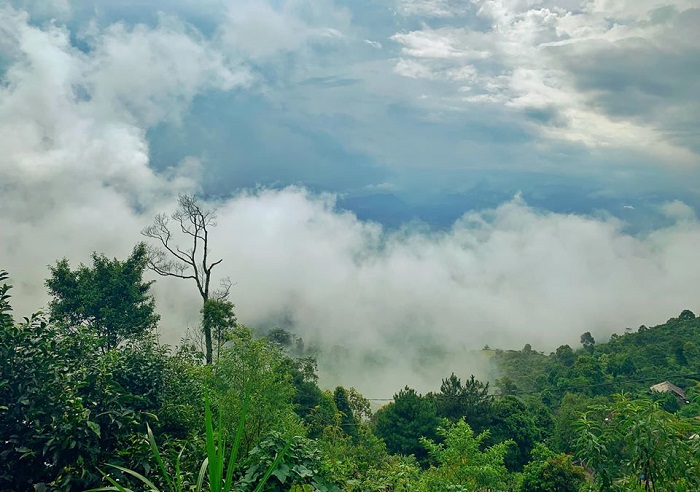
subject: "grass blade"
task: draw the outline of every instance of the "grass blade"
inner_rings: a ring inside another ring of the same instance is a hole
[[[158,488],[149,479],[137,472],[133,470],[123,467],[116,465],[110,464],[110,466],[130,475],[136,478],[147,486],[152,491],[158,492]],[[109,476],[104,477],[111,483],[119,488],[119,484],[112,480]],[[129,492],[129,490],[125,489],[126,492]]]
[[[84,492],[104,492],[108,491],[129,492],[134,492],[130,489],[126,488],[120,484],[110,477],[102,470],[98,468],[104,479],[108,481],[112,485],[98,488],[90,489]]]
[[[213,419],[208,394],[205,398],[205,414],[206,436],[206,443],[208,463],[209,478],[210,492],[221,492],[221,482],[220,461],[217,443],[215,440],[213,426]]]
[[[232,479],[234,470],[237,464],[238,454],[245,428],[245,423],[248,411],[248,407],[250,402],[250,392],[246,391],[244,396],[243,403],[239,417],[238,423],[233,445],[228,463],[225,486],[225,491],[230,492],[232,485]]]
[[[173,483],[162,460],[158,447],[155,440],[154,435],[149,425],[147,423],[147,433],[152,453],[156,460],[158,464],[163,476],[171,490],[175,491]]]
[[[277,468],[290,448],[292,444],[290,440],[285,446],[282,451],[279,452],[273,462],[268,468],[265,474],[254,490],[254,492],[260,492],[269,479],[272,474]]]
[[[177,457],[175,465],[175,487],[176,487],[174,492],[182,492],[183,488],[183,477],[181,471],[181,459],[185,449],[184,444]]]
[[[204,479],[206,471],[208,467],[208,458],[205,458],[200,468],[200,470],[198,476],[196,487],[196,492],[201,492]]]

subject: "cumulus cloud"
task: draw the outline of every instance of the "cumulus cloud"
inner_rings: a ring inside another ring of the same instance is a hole
[[[561,2],[489,0],[473,2],[478,8],[468,14],[456,8],[450,10],[447,2],[402,2],[404,10],[417,16],[426,15],[421,6],[437,8],[441,17],[453,17],[446,26],[443,21],[434,28],[429,22],[416,29],[396,33],[391,39],[401,46],[401,56],[396,63],[396,72],[407,77],[453,81],[451,94],[443,87],[431,95],[437,105],[444,106],[444,99],[449,97],[453,107],[469,112],[471,103],[488,101],[522,111],[526,117],[546,111],[551,117],[529,119],[543,137],[580,143],[591,148],[619,148],[655,156],[671,164],[697,165],[697,99],[693,95],[699,90],[695,59],[699,56],[696,30],[690,27],[700,14],[692,2],[681,0],[668,3],[588,1],[579,6]],[[453,76],[461,68],[467,68],[470,75],[465,81]]]
[[[150,126],[168,119],[179,117],[179,111],[187,107],[196,94],[210,90],[228,90],[245,86],[251,81],[252,76],[245,67],[229,67],[220,52],[211,48],[208,41],[193,29],[189,29],[178,20],[163,17],[155,30],[139,24],[131,29],[121,24],[114,24],[95,38],[87,38],[91,44],[90,71],[87,78],[89,94],[94,102],[112,111],[123,111],[141,121],[143,126]]]

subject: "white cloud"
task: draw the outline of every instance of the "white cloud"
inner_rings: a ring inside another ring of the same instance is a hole
[[[16,7],[30,12],[33,17],[43,18],[62,19],[62,20],[68,18],[72,12],[71,4],[71,0],[10,0],[10,3]]]
[[[464,96],[464,84],[453,84],[451,95],[442,85],[426,95],[438,106],[444,106],[447,97],[453,99],[453,107],[469,111],[473,102],[492,101],[522,111],[546,109],[557,114],[555,126],[549,121],[531,121],[544,137],[581,143],[594,149],[620,148],[657,158],[672,164],[697,165],[697,154],[691,150],[692,141],[674,136],[670,131],[680,118],[691,125],[694,112],[687,108],[696,104],[689,91],[679,88],[674,95],[664,96],[665,109],[653,113],[645,109],[645,102],[633,91],[621,91],[610,85],[616,83],[595,65],[604,63],[608,72],[615,71],[614,64],[602,60],[613,50],[619,51],[621,60],[628,53],[628,60],[649,56],[648,63],[627,62],[638,80],[643,80],[658,54],[644,46],[663,46],[659,60],[679,60],[671,69],[678,72],[676,80],[692,81],[698,78],[682,72],[698,47],[686,42],[687,35],[679,35],[684,9],[691,13],[692,1],[656,2],[598,1],[585,3],[581,9],[559,2],[523,1],[484,0],[473,3],[479,7],[476,15],[466,16],[454,9],[439,17],[454,17],[448,26],[433,27],[428,23],[417,29],[397,33],[390,38],[401,46],[401,57],[396,61],[395,72],[403,76],[438,81],[455,81],[450,75],[461,67],[470,67],[469,95]],[[600,97],[616,90],[611,98],[617,106],[628,100],[629,114],[614,114]],[[404,2],[405,8],[417,12],[419,6],[442,9],[433,2]],[[593,79],[598,73],[601,77],[590,90],[581,90],[581,78]],[[473,27],[474,18],[489,23],[489,28]],[[594,70],[579,70],[577,66],[593,65]],[[668,85],[665,81],[654,81],[654,87]]]
[[[279,191],[263,190],[234,198],[219,208],[219,226],[215,234],[217,251],[226,258],[221,271],[237,281],[233,294],[241,319],[254,326],[278,320],[291,320],[307,341],[321,341],[326,348],[339,344],[350,350],[352,363],[359,364],[358,354],[379,351],[404,373],[390,371],[391,363],[375,375],[356,367],[354,374],[344,374],[344,382],[370,390],[369,377],[386,392],[391,385],[409,384],[430,385],[419,372],[433,370],[420,366],[417,345],[434,345],[447,350],[450,364],[461,347],[477,349],[485,344],[516,349],[528,342],[540,350],[551,350],[563,343],[575,344],[580,334],[588,330],[601,337],[629,326],[661,322],[685,308],[698,309],[693,287],[700,279],[700,268],[693,266],[700,224],[687,214],[675,225],[641,238],[625,234],[617,220],[550,213],[532,209],[518,198],[495,209],[465,215],[451,230],[438,234],[411,227],[397,232],[384,232],[377,226],[336,211],[329,196],[314,196],[302,189],[291,188]],[[677,203],[668,205],[677,214],[687,206]],[[478,365],[465,365],[463,370],[479,370]]]
[[[692,225],[696,223],[697,218],[694,210],[686,204],[678,200],[675,200],[662,205],[662,212],[668,217],[675,220],[680,223],[684,223]]]
[[[394,34],[391,39],[402,45],[402,54],[418,58],[473,60],[485,59],[491,55],[483,36],[465,29],[443,28],[434,30],[425,28],[421,30]]]
[[[634,21],[643,20],[648,20],[654,12],[664,8],[672,8],[680,11],[692,8],[697,6],[697,2],[690,0],[594,0],[584,3],[584,10],[590,13]]]
[[[223,46],[231,53],[236,53],[254,60],[267,58],[282,54],[301,50],[310,44],[341,39],[350,21],[350,12],[338,8],[329,0],[311,3],[304,0],[284,1],[279,6],[264,0],[247,0],[230,5],[225,20],[219,27],[219,35]]]
[[[204,38],[178,21],[163,17],[157,29],[151,29],[141,25],[131,28],[118,24],[111,25],[106,31],[90,41],[92,46],[88,83],[92,89],[91,94],[96,103],[108,107],[110,111],[125,111],[149,126],[167,119],[178,118],[181,110],[187,107],[197,93],[209,90],[228,90],[248,84],[252,77],[246,68],[229,67],[221,54],[210,46]]]
[[[407,16],[413,16],[433,18],[448,18],[457,16],[466,12],[470,7],[468,2],[457,0],[397,0],[396,6],[396,10],[399,14]]]

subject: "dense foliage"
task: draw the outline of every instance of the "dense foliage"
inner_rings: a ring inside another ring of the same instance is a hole
[[[159,318],[155,311],[155,301],[149,293],[151,282],[143,282],[142,277],[147,264],[147,251],[143,245],[138,245],[130,257],[123,261],[109,259],[103,255],[93,254],[93,266],[80,265],[77,269],[72,270],[67,259],[63,259],[50,269],[51,276],[46,280],[46,285],[52,297],[50,304],[50,320],[69,329],[87,325],[95,334],[100,336],[104,345],[107,350],[118,346],[122,341],[137,339],[155,328]]]
[[[407,386],[397,392],[391,402],[373,411],[369,401],[353,388],[322,389],[318,384],[315,361],[299,338],[281,328],[262,334],[237,322],[233,305],[225,298],[205,300],[201,311],[202,329],[212,336],[204,347],[196,340],[184,340],[176,349],[159,344],[153,332],[158,321],[149,282],[142,280],[148,259],[141,245],[124,261],[93,254],[93,264],[72,269],[66,259],[51,267],[46,285],[52,297],[48,316],[40,313],[19,321],[12,317],[9,276],[0,270],[0,491],[119,489],[140,490],[145,482],[153,490],[320,491],[469,491],[700,490],[700,320],[689,310],[661,326],[615,335],[605,344],[585,332],[578,351],[565,344],[550,354],[539,353],[528,344],[520,351],[489,350],[494,369],[493,383],[453,374],[436,383],[437,391],[421,394]],[[673,391],[652,392],[649,387],[666,380]]]

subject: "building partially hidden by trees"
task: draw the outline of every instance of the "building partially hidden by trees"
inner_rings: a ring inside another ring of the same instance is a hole
[[[686,401],[686,396],[685,391],[673,384],[668,381],[664,381],[664,382],[653,385],[649,388],[652,392],[663,393],[669,393],[675,396],[680,400],[684,402]]]

